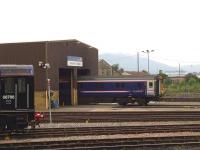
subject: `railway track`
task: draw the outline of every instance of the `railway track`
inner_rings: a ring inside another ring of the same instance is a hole
[[[195,108],[200,108],[200,107],[199,103],[198,105],[192,104],[183,105],[177,104],[167,104],[169,105],[165,104],[148,104],[148,106],[141,106],[130,104],[129,104],[125,106],[117,106],[113,108],[147,108],[145,109],[152,108],[158,108],[156,109],[165,108],[192,108],[190,109]]]
[[[184,97],[164,97],[159,99],[159,101],[172,102],[200,102],[200,97],[186,97],[182,96]]]
[[[132,149],[141,149],[145,150],[154,149],[158,149],[160,150],[165,148],[169,149],[170,148],[178,148],[184,150],[185,148],[185,150],[189,148],[198,148],[200,145],[200,136],[170,136],[166,137],[157,137],[135,138],[128,138],[106,139],[101,139],[79,140],[63,140],[55,141],[57,140],[49,141],[30,142],[16,143],[8,143],[0,144],[0,149],[4,150],[11,149],[21,149],[19,150],[28,149],[53,149],[78,150],[92,150],[113,149],[127,149],[125,150]]]
[[[52,115],[52,119],[54,123],[57,122],[121,122],[140,121],[188,121],[199,121],[200,119],[200,111],[150,111],[146,112],[142,111],[144,112],[53,112]],[[45,116],[42,122],[49,122],[49,113],[45,112],[44,115]]]
[[[3,138],[9,135],[11,139],[31,139],[35,138],[56,137],[60,137],[79,136],[100,135],[104,135],[125,134],[131,134],[152,133],[159,133],[180,132],[200,132],[200,124],[191,124],[189,125],[163,125],[143,126],[120,126],[100,127],[87,127],[67,128],[44,128],[30,129],[8,132],[10,131],[2,132],[0,134],[0,139],[5,139]]]

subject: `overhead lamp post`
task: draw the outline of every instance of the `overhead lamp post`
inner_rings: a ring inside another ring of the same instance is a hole
[[[148,74],[149,72],[149,53],[154,52],[154,50],[145,50],[147,51],[142,51],[143,53],[147,53],[148,59]]]
[[[137,71],[139,75],[139,52],[137,52]]]
[[[48,96],[48,100],[49,106],[48,104],[49,108],[49,119],[50,123],[52,123],[52,119],[51,106],[50,91],[50,79],[48,77],[48,69],[50,69],[50,64],[48,63],[44,63],[43,61],[39,61],[38,63],[39,67],[40,67],[46,70],[46,83]]]

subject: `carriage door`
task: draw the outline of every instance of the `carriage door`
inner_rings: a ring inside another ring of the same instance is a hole
[[[160,94],[160,81],[161,80],[157,79],[155,84],[157,85],[155,87],[156,95],[157,96],[161,95]]]
[[[18,78],[16,83],[15,86],[15,93],[17,100],[17,109],[25,109],[29,108],[29,85],[26,80],[26,78]]]
[[[148,80],[147,83],[148,84],[147,87],[147,95],[152,96],[154,96],[155,92],[154,94],[154,81],[152,80]]]

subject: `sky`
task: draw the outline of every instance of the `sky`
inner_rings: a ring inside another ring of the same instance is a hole
[[[99,54],[108,53],[122,53],[128,55],[134,55],[138,52],[140,53],[140,57],[146,57],[148,56],[140,51],[151,50],[155,51],[149,54],[151,59],[173,66],[178,66],[179,62],[182,65],[189,65],[200,64],[200,0],[19,0],[15,1],[11,0],[0,0],[0,43],[22,42],[31,41],[42,41],[59,40],[76,39],[97,48],[99,50]]]

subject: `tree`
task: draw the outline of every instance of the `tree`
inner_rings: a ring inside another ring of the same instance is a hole
[[[119,64],[114,64],[113,63],[112,68],[114,71],[118,71],[119,69]]]
[[[112,70],[117,72],[121,74],[122,73],[124,72],[124,69],[119,67],[119,64],[113,64],[112,66]]]
[[[190,73],[185,76],[187,82],[192,79],[193,79],[197,81],[198,81],[198,77],[194,74]]]
[[[121,67],[119,70],[120,73],[123,73],[124,71],[123,67],[122,69]]]
[[[145,70],[142,70],[143,73],[147,74],[149,73]]]
[[[168,77],[168,75],[164,73],[163,73],[160,69],[159,74],[162,78],[163,79],[167,79]]]

